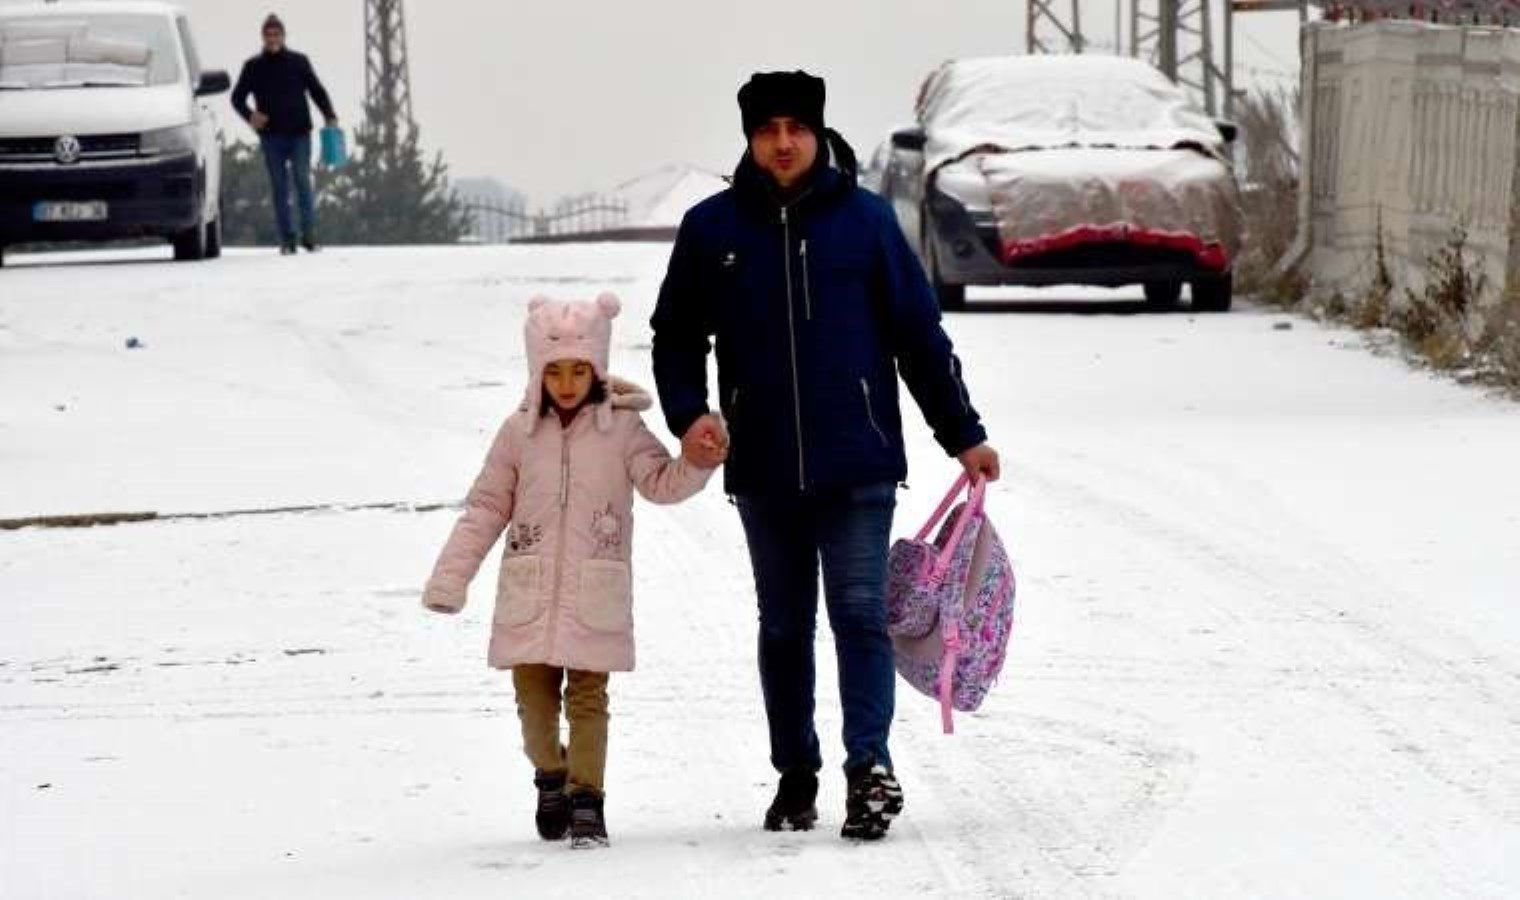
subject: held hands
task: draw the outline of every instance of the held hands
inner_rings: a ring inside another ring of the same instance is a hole
[[[250,125],[257,131],[263,131],[269,123],[269,117],[265,114],[258,111],[253,111],[250,117]]]
[[[720,418],[712,414],[706,414],[693,423],[681,440],[682,454],[688,461],[704,469],[715,469],[726,461],[729,448],[729,437],[726,427]]]
[[[983,478],[990,483],[998,481],[1000,477],[1000,459],[996,450],[986,444],[982,444],[959,453],[958,458],[968,474],[974,479]]]

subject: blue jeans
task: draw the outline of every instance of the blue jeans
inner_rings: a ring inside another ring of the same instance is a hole
[[[297,233],[292,222],[290,199],[292,180],[299,210],[301,233],[310,234],[315,230],[315,214],[311,170],[312,141],[310,135],[267,134],[259,137],[273,191],[273,201],[279,231],[282,241],[289,242],[296,240]]]
[[[759,666],[770,735],[771,764],[780,772],[798,769],[817,771],[823,766],[815,726],[815,670],[814,653],[820,560],[828,615],[836,649],[847,771],[877,762],[891,766],[887,743],[894,711],[895,675],[892,644],[888,634],[885,595],[889,541],[896,500],[894,484],[884,483],[818,496],[747,495],[736,498],[751,554],[759,605]]]

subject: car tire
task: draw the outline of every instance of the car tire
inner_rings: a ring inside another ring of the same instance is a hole
[[[966,307],[966,286],[962,284],[950,284],[942,282],[936,278],[934,284],[939,304],[942,310],[948,312],[956,312],[963,311]]]
[[[222,224],[219,216],[208,224],[205,254],[205,259],[216,259],[221,257],[223,246]]]
[[[1192,309],[1201,312],[1226,312],[1231,309],[1233,300],[1233,273],[1227,272],[1222,274],[1203,277],[1191,282],[1192,300]]]
[[[171,239],[173,246],[175,261],[196,261],[205,259],[207,255],[208,235],[207,222],[201,221],[191,228],[176,235]]]
[[[961,312],[966,308],[966,285],[948,283],[942,280],[938,267],[937,254],[933,244],[930,240],[930,278],[941,310],[945,312]]]
[[[3,268],[5,264],[5,247],[0,245],[0,268]]]
[[[1144,295],[1147,306],[1153,309],[1172,309],[1178,307],[1183,284],[1179,281],[1157,281],[1143,283]]]

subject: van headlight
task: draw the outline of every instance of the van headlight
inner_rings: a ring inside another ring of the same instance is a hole
[[[139,152],[146,156],[163,156],[193,153],[196,147],[194,131],[191,126],[185,125],[144,132],[140,137]]]

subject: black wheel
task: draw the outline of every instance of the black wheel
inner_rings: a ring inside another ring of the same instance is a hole
[[[1147,305],[1153,308],[1175,308],[1178,304],[1181,296],[1182,286],[1181,281],[1162,281],[1144,283],[1144,293]]]
[[[966,306],[966,285],[948,283],[942,280],[937,263],[937,252],[931,239],[929,240],[930,258],[929,275],[939,303],[941,310],[948,312],[954,312],[963,311]]]
[[[934,285],[941,309],[948,312],[964,311],[966,305],[966,285],[950,284],[939,281],[936,276]]]
[[[193,261],[205,259],[207,251],[207,228],[205,222],[200,222],[191,228],[174,236],[171,240],[174,248],[174,259],[178,261]]]
[[[1192,306],[1194,310],[1202,312],[1226,312],[1231,309],[1233,298],[1233,274],[1228,272],[1220,275],[1207,276],[1191,282],[1192,298]]]
[[[205,259],[218,259],[222,254],[222,224],[219,216],[208,224],[206,229],[207,235],[205,253]]]
[[[0,268],[4,268],[5,249],[3,246],[0,246]]]

